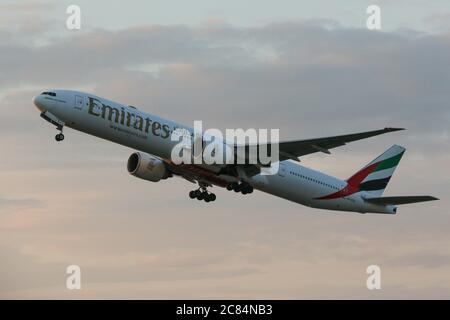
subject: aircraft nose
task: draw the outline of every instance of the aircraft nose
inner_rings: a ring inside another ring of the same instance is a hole
[[[32,101],[37,108],[42,112],[44,112],[46,111],[42,95],[38,95],[34,97],[33,97]]]

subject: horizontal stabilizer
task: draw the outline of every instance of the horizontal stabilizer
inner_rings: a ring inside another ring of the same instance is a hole
[[[366,201],[374,204],[383,205],[399,205],[413,203],[438,200],[440,199],[430,196],[397,196],[395,197],[387,197],[367,198],[365,199]]]

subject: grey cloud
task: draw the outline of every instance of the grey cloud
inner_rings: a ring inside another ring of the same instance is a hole
[[[147,281],[166,281],[170,282],[175,281],[182,281],[193,280],[198,281],[212,279],[226,279],[250,275],[261,272],[256,268],[250,268],[244,267],[234,268],[226,267],[221,269],[216,267],[212,268],[210,267],[204,268],[200,267],[194,268],[173,268],[169,267],[159,268],[155,268],[147,267],[143,265],[124,269],[98,268],[86,268],[86,281],[91,284],[100,283],[140,282]]]
[[[13,3],[15,2],[0,4],[0,11],[3,15],[5,13],[9,14],[13,13],[36,12],[48,10],[54,6],[55,5],[49,2],[33,1],[35,2]]]
[[[4,209],[19,208],[31,208],[42,207],[42,202],[36,199],[28,198],[5,198],[0,196],[0,210]]]
[[[260,268],[228,265],[223,258],[217,260],[208,252],[201,255],[183,251],[178,258],[169,253],[155,256],[147,255],[120,254],[111,257],[111,261],[91,263],[85,266],[75,253],[70,257],[61,257],[59,261],[45,261],[45,256],[40,256],[23,252],[20,248],[0,246],[0,257],[3,263],[0,267],[0,297],[9,298],[14,297],[19,290],[55,287],[62,291],[65,289],[66,271],[67,266],[75,262],[80,265],[82,272],[82,284],[84,288],[97,284],[128,283],[152,281],[163,282],[189,281],[187,280],[204,281],[210,279],[218,280],[246,276],[260,272]],[[120,266],[120,262],[125,262],[127,266]],[[129,259],[133,260],[130,264]]]
[[[55,40],[46,46],[3,45],[2,69],[6,71],[0,79],[0,83],[5,87],[21,84],[61,87],[95,86],[97,93],[139,105],[146,110],[187,121],[194,115],[202,114],[203,120],[210,121],[212,126],[243,126],[280,127],[288,138],[319,132],[323,134],[341,133],[337,129],[350,118],[355,125],[354,130],[390,125],[407,127],[417,134],[433,134],[430,141],[447,131],[450,118],[449,95],[446,85],[450,80],[450,44],[448,34],[416,36],[371,32],[366,30],[338,28],[330,29],[307,23],[280,23],[257,28],[218,27],[154,26],[132,28],[118,31],[95,30],[75,36]],[[158,78],[152,73],[135,70],[147,65],[158,65],[160,69]],[[317,118],[319,114],[322,126],[328,128],[328,132],[302,119]],[[244,122],[231,116],[239,111]],[[203,112],[206,106],[216,112],[207,114]],[[268,60],[260,57],[270,52]]]
[[[389,259],[385,262],[387,265],[405,267],[416,267],[431,268],[435,268],[450,267],[450,254],[436,253],[432,253],[416,253],[404,255],[396,257]]]
[[[25,289],[36,289],[40,287],[54,286],[58,285],[63,287],[65,283],[65,268],[67,267],[62,264],[45,264],[38,261],[31,256],[23,253],[15,247],[0,246],[0,258],[2,262],[0,266],[0,297],[4,299],[12,297],[10,296],[5,296],[7,292]]]
[[[204,120],[213,120],[216,127],[236,120],[230,116],[239,110],[244,119],[252,119],[252,124],[265,125],[268,118],[292,136],[295,132],[310,132],[314,128],[303,120],[301,128],[278,116],[280,111],[294,119],[313,118],[320,114],[322,124],[331,126],[344,122],[350,117],[362,128],[379,124],[406,126],[415,131],[441,133],[446,130],[450,115],[446,85],[450,79],[450,47],[447,34],[412,37],[350,29],[329,30],[315,26],[291,23],[271,25],[260,28],[199,29],[184,27],[144,27],[115,32],[97,31],[61,41],[44,48],[24,48],[27,56],[35,57],[22,66],[29,71],[27,64],[35,71],[26,79],[32,83],[46,81],[50,84],[57,79],[59,84],[75,85],[85,82],[94,84],[104,95],[114,95],[123,100],[138,101],[143,108],[158,111],[166,110],[168,117],[177,114],[184,120],[193,113],[200,114],[204,106],[214,109],[216,117],[206,116]],[[128,68],[148,64],[163,64],[159,78],[145,72],[126,70]],[[254,51],[267,48],[275,52],[273,60],[260,61]],[[181,63],[193,65],[184,75],[170,65]],[[18,65],[25,59],[13,49],[14,55]],[[426,117],[429,126],[417,120]],[[248,122],[237,124],[249,126]],[[39,73],[39,79],[33,79]]]
[[[56,6],[55,3],[37,1],[27,2],[23,1],[19,2],[4,3],[0,4],[0,27],[2,30],[0,33],[0,39],[4,40],[7,39],[9,43],[19,44],[25,46],[32,44],[37,43],[49,35],[49,31],[57,25],[63,26],[64,22],[51,18]]]

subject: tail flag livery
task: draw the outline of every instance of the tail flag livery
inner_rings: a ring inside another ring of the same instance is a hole
[[[342,198],[361,191],[365,191],[369,193],[371,197],[377,197],[381,196],[389,181],[393,173],[406,149],[398,145],[394,145],[386,151],[348,179],[347,180],[347,185],[342,189],[334,193],[323,196],[316,199],[323,200],[328,200]]]
[[[360,191],[365,191],[374,196],[381,196],[389,182],[406,149],[398,145],[394,145],[387,150],[347,180],[347,184]]]
[[[336,199],[348,196],[358,192],[364,191],[369,194],[363,197],[366,202],[383,206],[407,204],[412,203],[437,200],[437,198],[429,196],[408,196],[386,197],[381,197],[406,149],[398,145],[394,145],[386,151],[349,178],[345,187],[337,192],[318,198],[320,200],[325,200]]]

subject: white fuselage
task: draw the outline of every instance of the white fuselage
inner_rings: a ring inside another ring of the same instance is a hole
[[[172,149],[179,142],[171,140],[170,135],[176,128],[183,128],[193,133],[193,129],[187,126],[146,113],[133,107],[117,103],[94,95],[81,92],[65,90],[52,90],[57,96],[40,95],[34,98],[34,102],[41,111],[50,113],[69,127],[170,161]],[[374,205],[364,200],[365,192],[359,192],[343,197],[335,199],[317,199],[345,188],[348,182],[303,166],[291,160],[287,160],[279,163],[278,173],[274,175],[264,175],[260,174],[250,177],[240,177],[245,181],[252,185],[255,189],[298,203],[311,207],[332,210],[362,212],[395,213],[395,206]],[[200,165],[216,173],[220,170],[220,166],[214,165],[210,166]],[[108,106],[105,113],[104,105]]]

